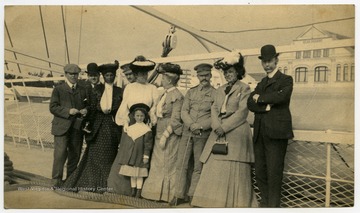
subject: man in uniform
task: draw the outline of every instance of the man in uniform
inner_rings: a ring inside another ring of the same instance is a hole
[[[194,70],[197,72],[197,76],[199,80],[199,84],[188,91],[185,96],[181,112],[181,118],[184,123],[182,137],[179,143],[176,170],[176,182],[175,197],[171,200],[170,205],[177,205],[184,201],[187,188],[187,180],[189,164],[189,159],[193,153],[194,159],[193,171],[191,179],[190,187],[187,194],[191,200],[200,177],[202,168],[202,164],[199,159],[211,131],[211,106],[213,102],[215,89],[210,83],[212,65],[204,63],[194,66]]]
[[[62,184],[63,173],[64,165],[67,159],[67,177],[69,177],[76,168],[80,158],[83,141],[83,134],[81,130],[81,117],[85,117],[88,111],[86,102],[87,94],[85,87],[78,84],[78,80],[80,69],[76,64],[68,64],[64,67],[65,75],[65,83],[57,86],[53,89],[49,106],[49,110],[54,116],[52,123],[51,133],[54,135],[54,158],[52,172],[52,178],[55,182],[55,186],[58,186]]]
[[[255,171],[257,184],[259,188],[261,198],[260,207],[280,207],[281,190],[285,156],[289,139],[293,138],[292,123],[291,115],[289,107],[293,86],[293,78],[280,72],[277,67],[279,54],[273,45],[266,45],[261,48],[261,56],[258,57],[267,75],[257,85],[255,89],[248,98],[248,106],[249,110],[255,113],[253,141],[254,141],[255,165]]]

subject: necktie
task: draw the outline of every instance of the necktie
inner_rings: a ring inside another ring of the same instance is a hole
[[[72,92],[75,92],[75,85],[73,83],[72,88]]]

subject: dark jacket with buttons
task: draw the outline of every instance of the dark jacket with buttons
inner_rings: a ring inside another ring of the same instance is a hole
[[[291,96],[293,89],[293,78],[278,71],[272,78],[264,77],[257,85],[254,91],[250,95],[247,103],[249,110],[255,113],[254,126],[254,142],[256,142],[259,130],[261,126],[265,128],[261,131],[271,139],[290,139],[294,137],[292,127],[292,119],[289,107],[290,103]],[[260,95],[256,103],[253,99],[253,97],[256,93]],[[266,110],[267,105],[270,105],[270,110]]]

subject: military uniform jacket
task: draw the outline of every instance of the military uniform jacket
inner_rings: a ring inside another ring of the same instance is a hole
[[[291,96],[293,88],[293,78],[278,71],[272,78],[264,77],[257,85],[255,89],[251,94],[248,99],[248,103],[247,103],[249,110],[255,113],[254,126],[254,142],[256,142],[257,137],[262,121],[264,127],[263,134],[265,134],[269,137],[273,139],[290,139],[294,137],[292,129],[292,120],[290,110],[289,108]],[[254,94],[258,94],[260,95],[256,104],[253,98]],[[265,110],[268,103],[271,107],[269,111]]]
[[[56,86],[53,90],[51,97],[49,108],[50,112],[54,115],[52,122],[51,134],[58,136],[64,135],[69,129],[72,125],[73,121],[74,121],[76,116],[69,114],[70,109],[73,108],[80,110],[84,108],[88,108],[87,103],[87,93],[85,88],[79,84],[77,84],[74,93],[67,83],[63,83],[63,84]]]
[[[188,90],[184,98],[184,102],[181,111],[181,118],[184,123],[183,131],[183,135],[196,137],[197,138],[208,138],[211,131],[211,106],[214,102],[215,88],[211,86],[207,88],[203,88],[203,86],[199,85]],[[194,123],[198,123],[202,128],[201,135],[193,135],[190,129],[190,125]]]

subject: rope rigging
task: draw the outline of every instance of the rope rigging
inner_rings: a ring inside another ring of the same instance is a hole
[[[43,33],[45,45],[47,56],[47,58],[51,58],[49,56],[49,50],[47,40],[45,29],[43,18],[41,7],[40,5],[39,8],[41,22]],[[48,63],[50,68],[51,68],[51,64],[50,62]],[[52,75],[52,71],[50,71],[51,76]]]
[[[79,43],[78,50],[78,63],[77,61],[78,65],[80,63],[79,60],[80,62],[80,57],[81,43],[82,27],[83,20],[82,22],[83,16],[83,5],[81,8],[81,12],[80,25],[79,36],[79,40],[78,45]]]
[[[4,22],[5,27],[6,31],[6,32],[8,36],[11,47],[13,47],[12,39],[11,38],[7,25],[5,21]],[[17,62],[17,66],[20,73],[21,73],[21,69],[19,64]],[[13,52],[15,58],[17,61],[17,56],[15,52]]]
[[[245,30],[227,31],[219,31],[213,30],[215,31],[207,30],[201,30],[200,28],[200,31],[210,33],[236,33],[251,32],[262,31],[279,30],[291,29],[304,27],[311,26],[317,24],[322,24],[332,22],[343,21],[348,20],[355,19],[355,17],[348,17],[350,18],[337,19],[324,21],[311,23],[310,24],[296,25],[298,26],[282,27],[267,28],[251,29]]]
[[[66,48],[67,62],[68,63],[70,64],[69,52],[67,38],[66,27],[65,23],[64,10],[63,6],[61,6],[62,17],[63,25],[64,32],[65,44]]]

